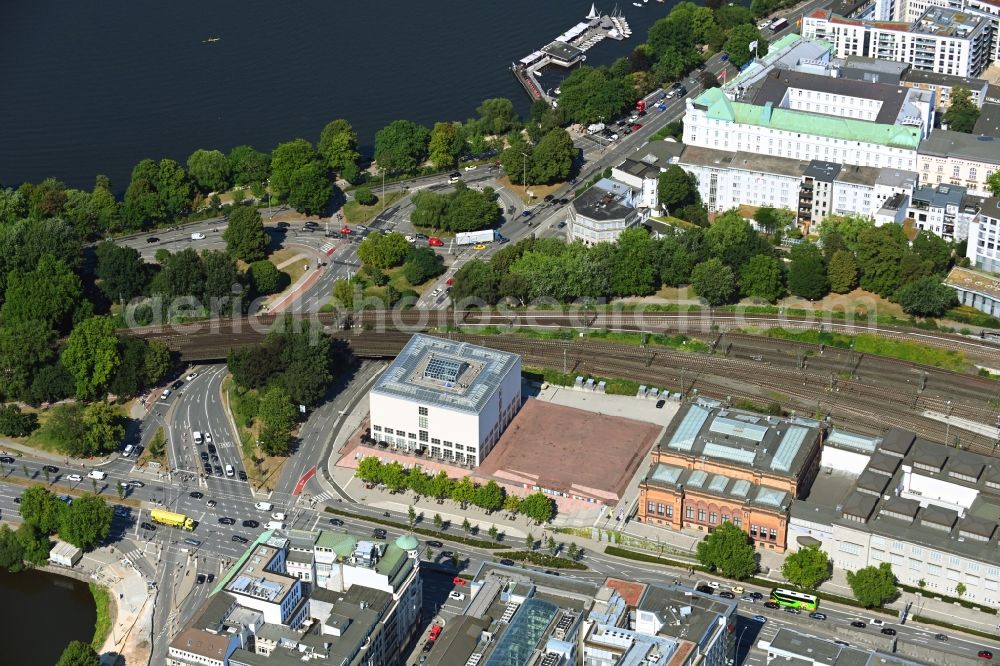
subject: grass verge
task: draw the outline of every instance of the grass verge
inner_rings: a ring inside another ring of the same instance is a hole
[[[91,644],[94,650],[100,652],[110,632],[114,619],[115,611],[110,594],[105,587],[89,582],[89,588],[94,600],[96,608],[96,618],[94,635]]]
[[[371,517],[325,506],[324,510],[329,513],[383,525],[433,538],[439,538],[465,545],[487,549],[496,550],[510,549],[509,545],[458,535],[450,534],[444,531],[435,530],[419,527],[410,527],[408,524],[376,517]]]
[[[380,198],[373,206],[363,206],[353,199],[345,204],[342,209],[346,222],[350,224],[366,224],[385,209],[393,204],[393,203],[409,192],[397,190],[386,193],[384,199]],[[380,193],[378,187],[371,187],[372,190],[378,197]]]
[[[906,361],[937,367],[958,372],[964,372],[967,364],[964,355],[960,352],[940,349],[908,341],[883,338],[874,335],[864,334],[855,336],[811,330],[801,331],[791,331],[779,327],[769,329],[763,334],[769,337],[790,340],[818,345],[823,344],[835,348],[852,349],[857,352],[900,359]]]
[[[912,586],[902,584],[898,584],[898,587],[903,590],[915,594],[919,594],[926,598],[936,599],[946,603],[958,604],[963,607],[994,615],[999,614],[997,609],[977,604],[970,601],[951,596],[934,593]]]
[[[515,551],[503,554],[504,558],[522,562],[542,567],[554,569],[586,570],[588,567],[584,564],[580,562],[566,558],[551,555],[534,551]]]
[[[995,641],[997,637],[995,633],[965,627],[938,620],[924,616],[915,615],[911,619],[914,621],[941,627],[955,631],[973,635],[982,638]]]
[[[527,380],[541,383],[546,382],[560,386],[573,386],[577,375],[570,373],[564,373],[551,369],[543,368],[523,367],[522,376]],[[605,393],[613,395],[624,395],[633,396],[637,394],[640,383],[636,381],[620,379],[616,379],[587,375],[583,375],[584,380],[593,379],[595,385],[602,381],[606,382]]]

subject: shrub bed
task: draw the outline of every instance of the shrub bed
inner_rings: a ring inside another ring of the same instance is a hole
[[[433,538],[438,538],[470,546],[494,550],[509,549],[511,546],[490,541],[450,534],[441,531],[418,527],[410,528],[408,524],[376,517],[371,517],[337,509],[327,506],[324,511],[334,514],[383,525]]]
[[[586,570],[588,567],[581,562],[536,551],[515,551],[508,553],[504,553],[502,557],[505,558],[547,568],[553,568],[579,570]]]

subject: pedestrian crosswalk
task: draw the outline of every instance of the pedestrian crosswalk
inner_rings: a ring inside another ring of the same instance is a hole
[[[328,491],[319,494],[312,497],[312,500],[317,503],[324,502],[334,498],[333,497],[332,493]]]
[[[133,567],[137,564],[140,564],[144,559],[144,552],[140,549],[136,548],[123,554],[123,558],[121,560],[121,565],[129,567]]]

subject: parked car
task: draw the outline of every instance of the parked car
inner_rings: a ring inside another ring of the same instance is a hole
[[[731,592],[727,591],[724,591],[719,594],[720,597],[728,599],[734,599],[735,595]]]
[[[201,499],[204,497],[203,493],[202,493],[198,491],[193,491],[189,493],[189,497],[196,499]]]
[[[507,566],[514,566],[515,564],[516,563],[512,560],[504,558],[506,559],[500,559],[500,564]]]
[[[449,598],[460,601],[466,599],[465,594],[453,590],[449,592]]]
[[[813,619],[824,621],[828,618],[824,613],[818,612],[809,613],[809,617]]]
[[[142,529],[150,531],[155,531],[157,527],[153,524],[149,522],[142,522],[140,526]]]
[[[453,578],[453,583],[456,585],[466,585],[466,581],[462,578],[457,576]]]
[[[78,474],[70,474],[65,477],[67,481],[74,482],[78,482],[82,481],[82,476]]]
[[[240,481],[247,481],[248,479],[247,475],[244,470],[240,470],[237,472],[237,476]]]
[[[217,502],[213,499],[209,499],[206,503],[208,507],[213,508],[217,506]]]
[[[218,518],[218,523],[225,525],[234,525],[235,521],[233,518],[224,516]]]
[[[894,629],[889,627],[885,627],[881,629],[881,633],[888,636],[895,636],[898,632]]]

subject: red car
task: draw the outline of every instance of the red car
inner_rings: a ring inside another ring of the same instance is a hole
[[[453,284],[453,277],[449,277],[446,281],[446,283],[448,286],[452,286]]]
[[[639,131],[643,126],[642,124],[636,123],[632,125],[631,126],[631,130],[634,132]]]
[[[439,636],[442,630],[441,625],[434,625],[431,630],[429,634],[428,639],[432,641],[436,640]]]
[[[349,234],[353,233],[353,230],[348,227],[346,225],[341,228],[340,233],[345,234]]]
[[[984,659],[991,660],[993,656],[992,652],[988,650],[982,650],[978,652],[978,657]]]
[[[431,247],[443,247],[444,245],[443,241],[437,237],[430,237],[428,240],[428,245]]]
[[[454,577],[452,582],[456,585],[466,585],[466,582],[463,578],[459,577]]]

